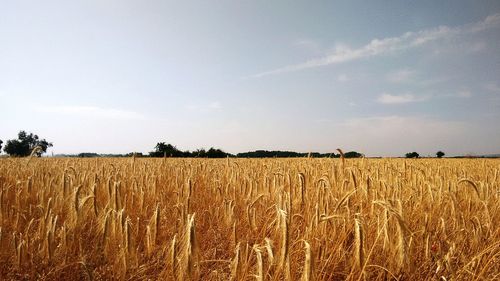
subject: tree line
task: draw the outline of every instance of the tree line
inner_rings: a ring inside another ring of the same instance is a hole
[[[239,153],[235,156],[242,158],[270,158],[293,157],[302,157],[325,158],[340,158],[341,154],[335,154],[334,152],[328,153],[310,152],[304,153],[289,151],[276,151],[258,150],[256,151]],[[344,158],[359,158],[364,156],[364,155],[355,151],[351,151],[344,153]]]
[[[213,147],[207,150],[203,149],[198,149],[192,152],[188,151],[183,151],[179,150],[176,146],[164,142],[160,142],[155,145],[155,150],[149,153],[149,157],[188,157],[211,158],[218,158],[233,157],[234,155],[227,153],[220,149],[214,148]]]
[[[100,154],[89,152],[82,153],[75,155],[62,155],[72,157],[129,157],[133,156],[140,157],[186,157],[209,158],[224,158],[228,157],[251,158],[287,158],[292,157],[337,158],[341,157],[340,153],[327,153],[311,152],[305,153],[290,151],[275,151],[259,150],[234,154],[229,153],[217,148],[203,149],[199,149],[192,151],[183,151],[171,144],[164,142],[158,142],[152,151],[147,154],[133,152],[125,154]],[[17,139],[8,140],[3,148],[4,152],[13,157],[40,156],[45,153],[49,147],[53,147],[53,143],[41,138],[36,134],[19,131]],[[354,151],[350,151],[343,154],[345,158],[357,158],[364,157],[364,154]],[[421,156],[416,152],[410,152],[405,154],[405,158],[418,158]],[[441,158],[446,154],[441,151],[437,151],[436,157]],[[2,149],[3,141],[0,139],[0,152]]]
[[[410,153],[406,153],[405,156],[407,158],[420,158],[420,157],[419,153],[415,152],[408,152]],[[436,152],[436,156],[437,158],[441,158],[446,155],[445,154],[443,151],[440,151]]]

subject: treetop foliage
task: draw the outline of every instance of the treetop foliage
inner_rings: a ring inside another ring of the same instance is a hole
[[[405,154],[406,158],[419,158],[419,154],[416,152],[410,152]]]
[[[9,140],[5,143],[4,151],[11,156],[22,157],[29,156],[37,146],[39,149],[34,154],[39,157],[46,152],[48,148],[53,146],[53,144],[49,142],[44,139],[40,139],[37,135],[32,133],[28,133],[24,131],[19,131],[17,139]]]
[[[446,154],[442,151],[438,151],[436,154],[436,156],[439,158],[441,158]]]
[[[333,153],[327,153],[323,154],[316,152],[306,153],[302,153],[290,151],[273,151],[261,150],[257,150],[255,151],[246,152],[242,153],[239,153],[235,156],[239,157],[244,158],[273,158],[296,157],[309,157],[307,156],[314,157],[338,157],[340,156]]]
[[[212,158],[219,158],[232,157],[233,155],[225,152],[220,149],[212,148],[208,150],[203,149],[199,149],[192,152],[188,151],[180,151],[177,147],[172,145],[173,144],[168,144],[164,142],[160,142],[155,146],[155,150],[148,154],[152,157],[189,157]]]

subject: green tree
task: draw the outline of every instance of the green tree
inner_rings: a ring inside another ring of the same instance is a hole
[[[212,147],[207,151],[206,152],[206,157],[209,158],[224,158],[230,155],[226,153],[220,149],[217,149]]]
[[[344,152],[344,157],[347,158],[358,158],[363,157],[363,154],[360,153],[355,151],[350,151],[345,153]]]
[[[150,151],[150,156],[155,157],[161,157],[165,156],[170,157],[181,157],[183,156],[183,152],[179,150],[174,146],[170,144],[166,144],[165,142],[159,142],[155,147],[155,151],[151,152]]]
[[[405,154],[406,158],[419,158],[419,154],[416,152],[410,152]]]
[[[436,156],[439,158],[441,158],[446,154],[442,151],[438,151],[436,154]]]
[[[4,148],[4,151],[11,156],[21,157],[25,157],[30,155],[35,148],[39,147],[35,154],[35,155],[39,157],[46,152],[48,148],[53,146],[53,144],[49,142],[44,139],[40,139],[37,134],[29,133],[29,134],[24,131],[20,131],[18,134],[18,139],[8,140]]]

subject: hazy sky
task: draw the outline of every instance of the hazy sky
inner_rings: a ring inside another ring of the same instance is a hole
[[[500,153],[500,1],[184,1],[110,0],[88,1],[42,1],[0,0],[0,140],[14,138],[20,129],[34,132],[54,143],[53,153],[150,151],[158,141],[166,141],[183,150],[216,146],[233,153],[258,149],[272,149],[328,152],[338,147],[371,155],[399,156],[409,151],[418,151],[422,155],[432,154],[441,149],[449,155],[466,154]]]

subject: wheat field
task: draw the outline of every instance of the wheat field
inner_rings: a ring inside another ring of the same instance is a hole
[[[86,159],[52,158],[0,159],[0,280],[495,280],[500,278],[500,160],[474,159],[328,159],[248,159],[100,158]]]

